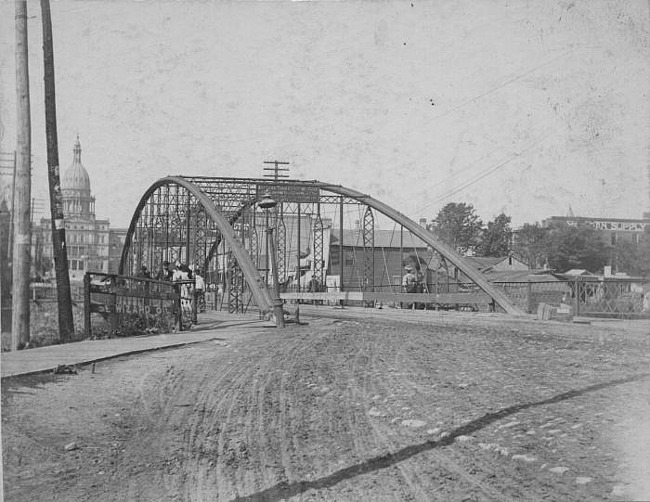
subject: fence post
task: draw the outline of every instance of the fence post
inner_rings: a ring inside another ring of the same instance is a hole
[[[193,277],[193,282],[191,286],[190,299],[192,303],[192,317],[194,324],[198,324],[198,300],[196,292],[196,279],[197,278]]]
[[[577,278],[576,276],[574,283],[575,297],[574,312],[575,310],[574,316],[578,316],[580,312],[580,299],[581,293],[580,289],[580,285],[581,287],[579,275]]]
[[[533,312],[533,308],[532,287],[532,283],[530,279],[529,277],[527,280],[527,287],[526,292],[527,296],[526,300],[527,308],[527,312],[530,314],[534,313]]]
[[[173,286],[174,292],[177,297],[175,301],[177,314],[177,324],[179,332],[183,330],[182,317],[181,289],[180,284],[175,283]]]
[[[150,326],[149,320],[150,314],[147,312],[150,312],[150,306],[151,302],[150,297],[150,283],[144,277],[143,284],[144,297],[143,299],[145,307],[145,329],[148,329]]]
[[[84,287],[84,330],[86,339],[92,338],[91,327],[91,303],[90,284],[91,282],[89,273],[85,273],[83,281]]]

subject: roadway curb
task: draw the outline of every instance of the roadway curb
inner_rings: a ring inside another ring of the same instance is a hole
[[[76,367],[86,366],[93,363],[109,360],[111,359],[160,350],[171,349],[196,344],[213,341],[217,336],[201,340],[197,340],[185,342],[179,342],[168,345],[141,349],[137,349],[110,355],[82,361],[77,363],[68,364],[67,366],[78,366]],[[18,373],[10,375],[2,376],[1,380],[53,373],[59,365],[44,369]]]

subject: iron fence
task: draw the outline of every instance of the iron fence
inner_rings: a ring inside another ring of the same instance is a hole
[[[650,318],[650,294],[644,291],[641,280],[598,278],[588,280],[579,278],[575,280],[560,281],[522,282],[502,282],[496,283],[518,307],[529,313],[535,313],[539,304],[543,303],[556,306],[562,304],[572,306],[574,315],[598,317],[627,318]]]
[[[110,337],[148,334],[169,332],[176,329],[181,330],[188,329],[196,320],[196,303],[194,299],[194,280],[168,282],[144,278],[89,272],[84,275],[84,330],[86,338],[94,338],[100,333]],[[100,329],[93,321],[93,314],[104,321],[104,325]]]

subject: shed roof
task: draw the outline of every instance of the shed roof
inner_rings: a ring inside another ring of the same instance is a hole
[[[492,282],[559,282],[564,280],[561,276],[548,269],[538,269],[536,270],[514,270],[494,271],[486,272],[485,275],[488,280]]]

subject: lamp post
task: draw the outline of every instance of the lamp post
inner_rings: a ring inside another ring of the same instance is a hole
[[[265,193],[257,205],[266,212],[266,227],[265,231],[267,248],[270,253],[270,260],[272,269],[273,285],[273,308],[276,319],[276,326],[280,328],[285,328],[283,303],[279,293],[279,282],[276,259],[275,244],[273,238],[273,227],[269,221],[269,211],[276,207],[277,203],[269,193]],[[269,262],[267,253],[267,264]],[[267,275],[268,273],[268,265],[267,267]]]

